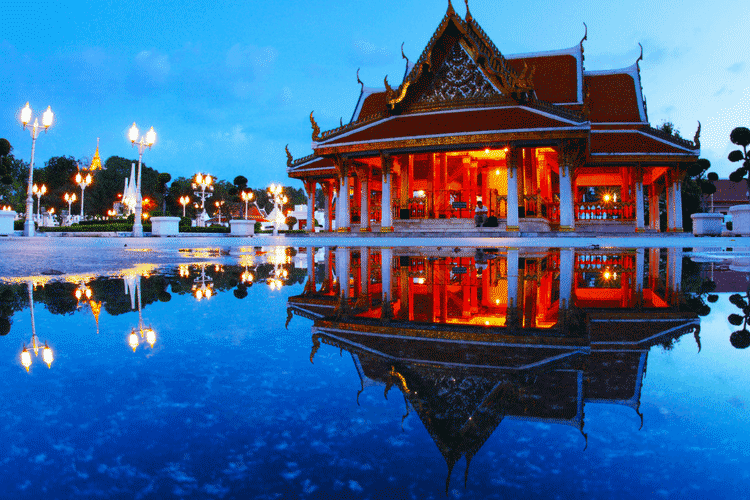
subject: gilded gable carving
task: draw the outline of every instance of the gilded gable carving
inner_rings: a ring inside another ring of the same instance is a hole
[[[482,99],[500,95],[484,75],[482,71],[457,42],[449,51],[443,63],[436,73],[431,84],[417,102],[422,103],[434,103],[464,99]]]

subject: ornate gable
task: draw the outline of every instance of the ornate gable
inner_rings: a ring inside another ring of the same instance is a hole
[[[465,99],[486,99],[500,95],[475,62],[462,47],[460,43],[456,43],[448,52],[442,64],[437,70],[432,80],[425,91],[416,101],[419,105],[426,103],[433,104],[448,101],[453,101]]]

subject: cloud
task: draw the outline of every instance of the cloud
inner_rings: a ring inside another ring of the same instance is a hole
[[[243,156],[247,153],[247,147],[253,140],[253,136],[245,131],[243,125],[236,124],[228,130],[220,132],[215,132],[211,135],[211,139],[216,143],[215,145],[219,150],[228,153],[228,156],[236,158]]]
[[[731,65],[726,69],[731,73],[737,74],[743,72],[743,71],[745,67],[745,62],[741,61]]]
[[[168,55],[150,50],[143,50],[134,57],[129,80],[131,90],[135,93],[147,93],[165,85],[170,74],[171,66]]]
[[[353,64],[365,66],[383,66],[393,62],[393,53],[387,49],[376,45],[364,39],[359,39],[352,42],[349,58]]]
[[[713,94],[713,97],[718,97],[725,94],[730,94],[734,91],[732,91],[727,87],[729,86],[724,85],[717,91]]]
[[[252,74],[255,78],[260,77],[271,71],[278,56],[278,53],[275,48],[269,46],[265,47],[258,47],[254,45],[245,45],[238,43],[230,48],[227,52],[225,62],[227,67],[231,72],[243,75]]]

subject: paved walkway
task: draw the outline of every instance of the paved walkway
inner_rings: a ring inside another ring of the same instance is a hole
[[[50,237],[0,237],[0,278],[8,279],[38,275],[53,271],[69,274],[107,274],[142,264],[169,265],[205,259],[215,260],[218,254],[234,256],[250,252],[256,246],[335,246],[358,247],[362,246],[411,247],[542,247],[589,248],[595,245],[600,247],[635,248],[669,247],[692,248],[698,251],[730,248],[747,252],[750,247],[750,237],[697,238],[690,236],[653,236],[647,237],[627,236],[583,237],[472,238],[432,237],[374,237],[357,234],[337,235],[283,236],[260,235],[246,238],[209,236],[205,237],[146,238]],[[191,249],[215,249],[211,255],[184,251]]]

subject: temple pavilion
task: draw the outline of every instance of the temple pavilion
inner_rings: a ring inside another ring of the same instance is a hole
[[[350,122],[323,133],[311,113],[313,154],[295,161],[287,148],[287,169],[289,177],[302,180],[308,195],[308,220],[313,216],[315,193],[319,185],[326,198],[324,230],[335,230],[370,232],[459,231],[474,228],[474,208],[480,199],[498,223],[496,231],[521,232],[573,231],[580,232],[637,232],[682,231],[681,183],[688,165],[698,159],[700,124],[692,142],[662,132],[650,126],[640,78],[639,58],[629,67],[611,70],[585,71],[583,41],[567,49],[504,56],[467,9],[463,20],[449,3],[447,12],[416,63],[406,58],[406,69],[401,82],[391,83],[386,76],[383,88],[368,88],[356,77],[362,88]],[[666,202],[666,224],[660,223],[659,200]]]

